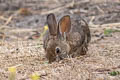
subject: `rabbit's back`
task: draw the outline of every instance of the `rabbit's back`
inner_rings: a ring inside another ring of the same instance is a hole
[[[76,56],[78,55],[85,54],[86,54],[86,53],[88,49],[88,43],[90,42],[91,38],[90,30],[88,25],[86,21],[84,19],[80,18],[79,21],[77,18],[76,20],[72,19],[71,18],[72,22],[72,27],[70,28],[72,28],[70,32],[67,36],[67,40],[71,47],[70,55],[71,54],[72,54]]]

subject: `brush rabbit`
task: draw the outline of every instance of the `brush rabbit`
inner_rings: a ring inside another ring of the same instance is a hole
[[[77,56],[84,55],[85,55],[88,50],[88,43],[90,42],[91,38],[90,30],[89,29],[88,24],[84,21],[86,20],[80,19],[81,20],[72,21],[69,15],[66,15],[62,17],[58,23],[57,22],[54,14],[53,13],[49,13],[51,14],[48,14],[47,19],[47,24],[49,29],[48,30],[44,36],[43,41],[44,44],[43,45],[44,49],[46,53],[46,57],[49,61],[50,63],[54,61],[58,61],[63,59],[66,58],[71,57],[73,58]]]

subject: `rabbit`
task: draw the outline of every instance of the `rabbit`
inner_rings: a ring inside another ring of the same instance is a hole
[[[72,20],[71,19],[69,15],[66,15],[61,18],[58,23],[57,23],[55,15],[52,13],[51,13],[47,15],[47,22],[46,20],[48,27],[48,29],[45,34],[43,38],[43,47],[45,51],[46,55],[46,57],[49,61],[49,63],[56,61],[59,61],[65,59],[63,58],[67,58],[72,57],[72,58],[77,57],[81,55],[85,55],[88,50],[88,43],[90,42],[91,38],[90,30],[88,25],[86,21],[83,19],[82,18],[79,20],[74,21]]]

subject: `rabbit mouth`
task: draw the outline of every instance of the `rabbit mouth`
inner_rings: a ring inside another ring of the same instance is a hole
[[[62,57],[57,55],[56,58],[56,60],[57,62],[63,59]]]
[[[65,54],[67,53],[65,51],[64,54],[58,55],[56,57],[56,61],[57,61],[64,60],[62,59],[69,57]]]

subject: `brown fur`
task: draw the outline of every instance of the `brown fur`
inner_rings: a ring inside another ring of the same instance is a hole
[[[48,25],[49,29],[46,33],[44,37],[44,47],[46,54],[46,58],[50,61],[48,62],[52,62],[56,60],[58,61],[68,57],[76,57],[81,55],[85,55],[88,49],[88,43],[90,42],[91,38],[90,31],[88,26],[86,22],[84,21],[86,20],[81,19],[80,21],[78,20],[76,21],[72,20],[71,22],[70,16],[67,15],[61,18],[57,26],[57,22],[55,18],[54,13],[53,15],[52,13],[48,15],[47,20]]]

